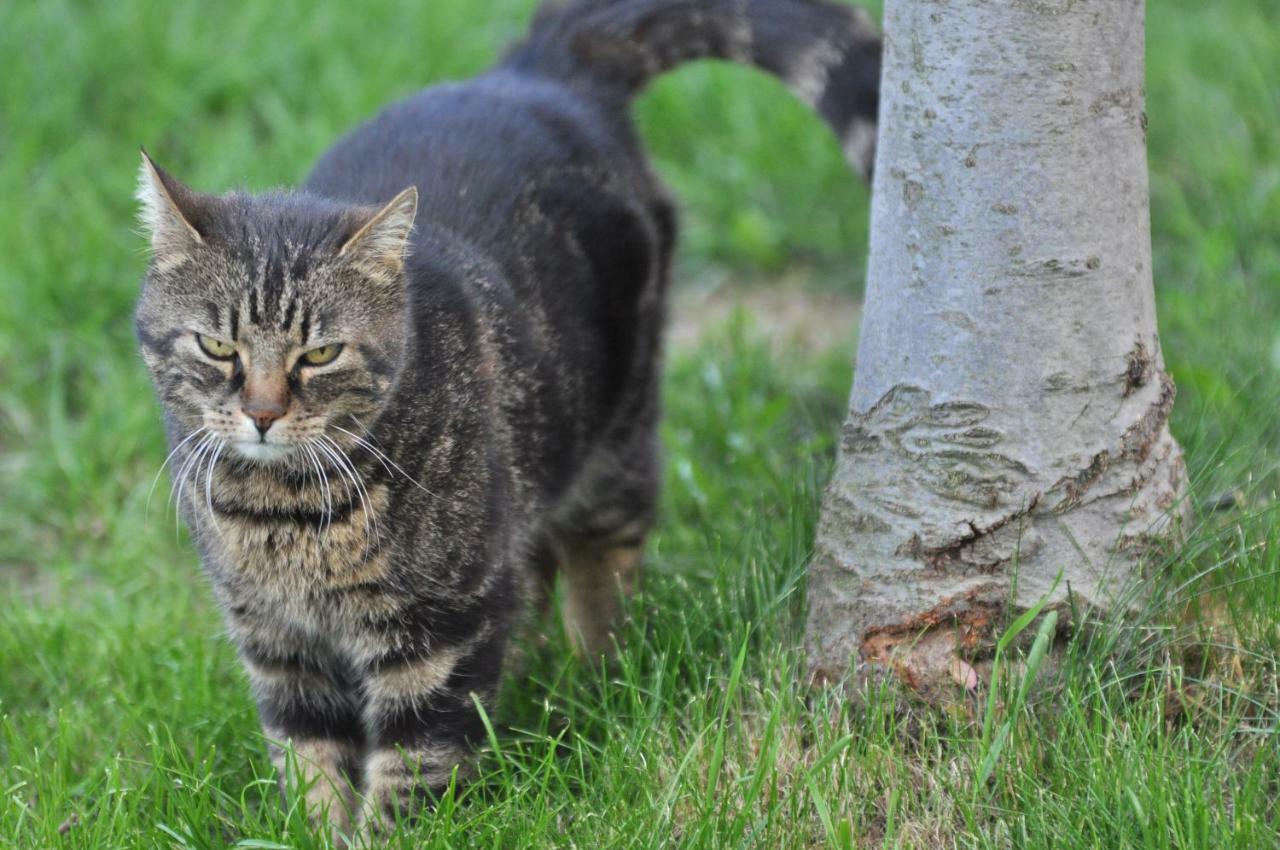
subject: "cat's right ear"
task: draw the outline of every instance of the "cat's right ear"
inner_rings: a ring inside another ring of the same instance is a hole
[[[196,224],[204,198],[178,181],[161,168],[142,149],[137,198],[140,203],[139,218],[150,240],[151,251],[157,263],[163,267],[177,265],[187,258],[193,249],[204,244],[204,237]]]

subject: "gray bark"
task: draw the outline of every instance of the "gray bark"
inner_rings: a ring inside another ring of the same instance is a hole
[[[1071,591],[1077,604],[1111,608],[1133,585],[1150,542],[1173,531],[1186,479],[1180,450],[1166,429],[1175,389],[1164,369],[1157,332],[1151,271],[1143,76],[1143,0],[887,0],[880,133],[874,186],[867,300],[849,409],[824,507],[809,582],[808,654],[814,678],[828,681],[893,672],[926,693],[944,685],[956,653],[980,651],[1009,609],[1034,605],[1064,573],[1052,597],[1059,605]]]

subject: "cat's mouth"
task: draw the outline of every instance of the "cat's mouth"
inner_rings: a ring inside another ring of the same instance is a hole
[[[234,440],[230,442],[234,450],[244,458],[258,462],[276,462],[288,459],[294,455],[295,447],[289,444],[271,443],[260,441]]]

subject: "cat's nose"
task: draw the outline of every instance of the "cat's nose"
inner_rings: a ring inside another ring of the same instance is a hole
[[[253,421],[261,439],[265,439],[266,434],[273,424],[287,413],[289,406],[289,392],[283,374],[269,370],[254,370],[247,374],[245,384],[240,398],[241,408],[244,415]]]
[[[286,411],[283,406],[273,405],[247,405],[241,409],[244,414],[253,421],[260,435],[265,435],[275,421],[282,417]]]

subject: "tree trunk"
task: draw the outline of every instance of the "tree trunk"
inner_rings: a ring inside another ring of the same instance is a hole
[[[1162,364],[1151,274],[1143,76],[1143,0],[887,0],[879,145],[874,184],[868,288],[854,383],[833,479],[826,496],[809,583],[808,656],[818,681],[862,680],[891,671],[928,695],[945,686],[955,654],[982,650],[1009,609],[1024,609],[1052,591],[1052,603],[1111,608],[1140,577],[1141,556],[1155,538],[1173,532],[1186,478],[1180,450],[1166,429],[1175,389]]]

